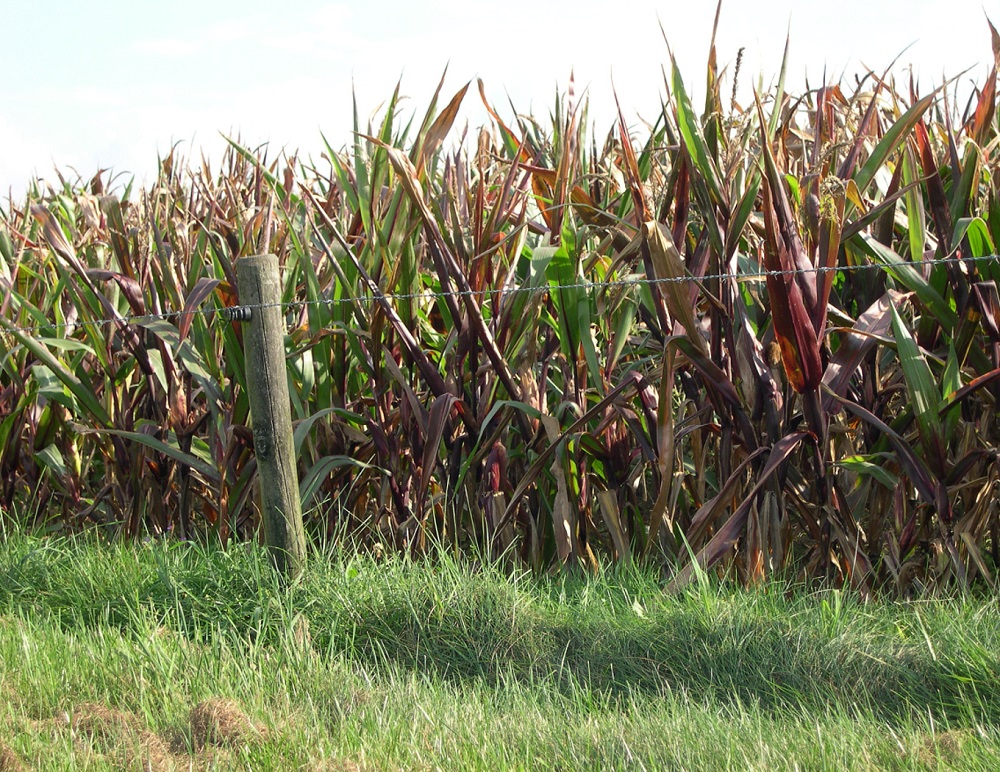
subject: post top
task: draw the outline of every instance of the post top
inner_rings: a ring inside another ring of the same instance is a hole
[[[235,262],[237,266],[242,264],[248,267],[255,265],[266,265],[272,262],[276,264],[277,263],[277,259],[276,255],[269,253],[263,254],[243,256],[239,257]]]

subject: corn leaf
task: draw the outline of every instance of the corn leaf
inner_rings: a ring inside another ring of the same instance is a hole
[[[929,366],[915,339],[900,316],[894,303],[889,303],[898,356],[905,378],[907,392],[916,418],[918,430],[926,458],[939,474],[943,476],[942,464],[945,456],[943,427],[938,416],[938,409],[942,400],[941,392],[932,374]]]

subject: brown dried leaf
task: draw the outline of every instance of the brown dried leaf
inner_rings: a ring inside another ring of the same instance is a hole
[[[576,519],[574,510],[570,501],[564,462],[565,446],[560,439],[559,422],[552,415],[542,415],[541,420],[550,441],[557,448],[550,469],[557,485],[556,497],[553,503],[553,530],[556,541],[557,553],[561,562],[566,563],[575,555],[575,523]]]
[[[627,562],[631,556],[628,541],[622,526],[616,492],[612,490],[602,490],[597,492],[597,498],[603,519],[611,535],[615,550],[615,560]]]
[[[426,164],[439,150],[444,140],[454,123],[471,81],[465,84],[453,97],[449,103],[436,118],[424,137],[422,151],[416,169],[418,177],[422,176]]]
[[[779,469],[789,456],[811,433],[799,431],[788,435],[774,444],[770,455],[756,482],[738,508],[704,548],[697,553],[694,560],[675,576],[668,586],[668,591],[676,591],[687,585],[695,575],[696,567],[706,570],[717,562],[729,552],[743,533],[747,518],[757,495],[768,482],[771,476]]]
[[[220,283],[218,279],[207,277],[201,277],[185,300],[183,310],[178,321],[179,338],[182,343],[186,338],[198,308],[215,290]]]
[[[448,418],[454,406],[459,402],[458,398],[451,394],[443,394],[435,398],[431,408],[427,424],[422,461],[421,474],[417,495],[417,513],[423,513],[425,506],[427,493],[431,477],[437,464],[438,454],[445,429],[448,424]]]
[[[669,230],[664,226],[651,220],[643,223],[642,227],[643,237],[647,243],[657,280],[661,280],[657,286],[673,318],[683,326],[688,338],[702,354],[708,355],[707,346],[694,314],[686,281],[680,281],[688,277],[686,267]]]
[[[843,397],[852,376],[879,338],[886,335],[891,327],[891,303],[900,301],[906,296],[894,290],[889,290],[859,316],[853,327],[843,335],[839,347],[828,363],[822,382],[829,390],[823,397],[823,408],[829,413],[838,413],[841,409],[840,403],[833,398],[833,394]]]

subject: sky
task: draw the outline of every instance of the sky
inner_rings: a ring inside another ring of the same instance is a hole
[[[368,0],[361,2],[226,0],[0,0],[0,195],[18,200],[32,177],[57,183],[56,169],[88,179],[99,169],[112,169],[121,182],[134,174],[140,184],[154,176],[157,162],[177,142],[181,153],[218,160],[227,134],[252,147],[268,142],[271,157],[280,150],[318,157],[325,137],[336,150],[352,140],[352,100],[356,98],[362,125],[384,104],[399,81],[403,116],[422,116],[447,66],[441,106],[469,80],[483,79],[487,96],[507,120],[516,112],[546,117],[558,91],[565,91],[573,74],[576,92],[589,95],[591,120],[602,137],[615,122],[615,92],[628,122],[651,120],[659,109],[670,48],[691,92],[702,93],[716,0],[492,0]],[[1000,26],[1000,2],[974,0],[848,0],[822,4],[791,0],[723,1],[717,41],[718,66],[731,69],[742,47],[741,97],[745,102],[757,78],[767,87],[778,74],[786,36],[790,34],[788,86],[817,85],[825,69],[830,80],[885,68],[901,53],[897,73],[911,66],[924,92],[969,68],[962,81],[983,83],[993,58],[986,15]],[[466,97],[458,124],[474,131],[488,120],[474,86]]]

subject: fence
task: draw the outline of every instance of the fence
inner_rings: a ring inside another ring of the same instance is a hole
[[[539,294],[568,289],[598,290],[629,286],[652,286],[677,283],[700,283],[719,280],[733,280],[741,282],[763,281],[767,278],[808,274],[837,273],[871,270],[891,270],[894,264],[872,263],[861,263],[853,265],[821,266],[804,269],[763,271],[748,273],[734,273],[726,272],[692,276],[662,277],[658,278],[636,277],[598,282],[585,282],[565,284],[552,283],[536,287],[509,287],[498,289],[438,292],[430,291],[415,293],[381,293],[377,296],[264,303],[242,303],[238,306],[213,309],[174,310],[155,314],[127,315],[70,323],[18,326],[5,322],[0,335],[9,335],[16,332],[33,334],[44,331],[57,331],[85,324],[104,326],[116,324],[137,324],[157,320],[168,321],[186,316],[219,317],[220,322],[240,321],[241,311],[277,307],[285,311],[311,306],[349,305],[359,302],[374,303],[380,298],[390,301],[403,300],[423,300],[428,301],[449,297],[458,298],[467,296],[502,297],[524,293]],[[927,259],[896,264],[905,267],[928,267],[952,264],[975,264],[1000,260],[1000,254],[979,256],[946,257],[937,259]]]
[[[267,293],[252,289],[262,283],[260,279],[243,278],[264,269],[257,258],[242,258],[236,261],[240,293],[240,304],[223,308],[176,310],[155,314],[125,315],[61,324],[41,324],[18,326],[1,319],[3,337],[12,339],[72,329],[82,325],[128,325],[174,320],[189,315],[200,315],[223,324],[240,321],[261,334],[245,336],[248,388],[254,422],[255,447],[264,497],[264,524],[278,564],[291,576],[300,571],[305,550],[295,467],[288,392],[280,393],[286,378],[266,378],[268,372],[285,371],[284,328],[280,313],[312,306],[403,301],[429,301],[449,297],[479,297],[493,301],[522,293],[550,293],[573,289],[602,293],[614,288],[714,281],[761,282],[770,277],[787,277],[799,274],[872,270],[891,272],[942,265],[965,265],[998,260],[996,255],[977,257],[952,257],[895,264],[871,263],[794,270],[721,273],[654,278],[638,276],[599,282],[560,283],[547,281],[537,286],[507,286],[496,290],[404,293],[383,293],[371,292],[357,297],[280,302],[276,260],[272,260],[274,276],[264,281],[270,286]],[[612,504],[608,505],[607,523],[616,522]],[[620,551],[626,541],[611,528]],[[271,454],[268,450],[282,445],[281,449]],[[35,338],[36,343],[43,343],[44,338]]]

